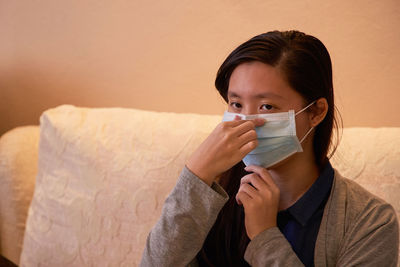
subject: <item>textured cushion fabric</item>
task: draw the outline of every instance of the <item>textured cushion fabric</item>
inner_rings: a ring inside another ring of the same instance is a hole
[[[332,164],[343,176],[355,181],[371,192],[392,204],[399,217],[400,211],[400,127],[394,128],[345,128],[337,150],[332,159]]]
[[[139,262],[144,247],[146,236],[160,215],[163,202],[173,187],[186,159],[199,144],[220,121],[222,116],[164,113],[118,108],[78,108],[71,106],[61,106],[45,112],[41,118],[38,176],[33,200],[30,208],[20,266],[107,266],[136,266]],[[342,141],[331,163],[344,175],[355,180],[368,189],[390,202],[399,213],[400,161],[400,128],[373,129],[369,128],[352,128],[344,130]]]
[[[222,116],[162,113],[116,108],[99,109],[77,108],[70,106],[61,106],[45,112],[41,117],[41,129],[39,153],[39,167],[34,196],[29,213],[20,266],[118,266],[135,266],[139,262],[148,232],[159,217],[164,200],[173,187],[187,157],[217,124]]]
[[[0,139],[0,241],[0,254],[14,263],[18,265],[21,253],[26,220],[30,203],[32,198],[37,170],[38,149],[39,137],[39,126],[25,126],[16,128],[2,135]]]

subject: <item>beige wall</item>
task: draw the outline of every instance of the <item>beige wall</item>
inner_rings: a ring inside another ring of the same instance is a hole
[[[191,1],[171,0],[167,1],[109,0],[30,1],[26,0],[12,1],[0,0],[0,133],[18,125],[37,124],[40,114],[45,109],[66,103],[84,106],[119,106],[161,111],[188,112],[218,114],[223,112],[224,105],[213,86],[216,71],[229,52],[242,42],[255,35],[273,29],[298,29],[317,36],[324,42],[331,54],[333,61],[337,105],[341,111],[345,126],[400,126],[400,119],[398,105],[400,98],[400,15],[400,0],[384,0],[380,1],[360,0],[322,1],[318,0],[288,1],[277,0],[249,1],[239,0]]]

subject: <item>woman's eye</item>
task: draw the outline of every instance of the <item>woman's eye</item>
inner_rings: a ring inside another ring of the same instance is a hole
[[[234,108],[236,109],[240,109],[242,107],[240,103],[234,102],[233,101],[230,105]]]
[[[263,110],[270,110],[274,107],[273,106],[268,104],[265,104],[261,105],[260,109]]]

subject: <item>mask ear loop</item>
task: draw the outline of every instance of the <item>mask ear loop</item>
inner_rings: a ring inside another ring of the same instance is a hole
[[[315,104],[316,100],[315,100],[308,105],[299,111],[294,114],[297,115],[301,113],[307,109],[312,105]]]
[[[302,138],[301,137],[300,143],[302,143],[304,141],[314,128],[314,126],[312,126]],[[315,100],[308,105],[299,111],[294,114],[297,115],[301,113],[307,109],[311,106],[317,101]]]
[[[305,135],[301,138],[300,143],[302,143],[304,141],[314,128],[314,126],[312,126]]]

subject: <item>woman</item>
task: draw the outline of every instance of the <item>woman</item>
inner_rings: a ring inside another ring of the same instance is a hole
[[[338,127],[335,118],[331,60],[325,46],[315,37],[296,31],[279,32],[275,31],[259,35],[242,44],[231,53],[219,69],[215,84],[221,95],[229,106],[223,120],[187,161],[175,188],[165,202],[161,217],[149,235],[142,260],[141,266],[319,266],[397,266],[399,236],[396,215],[392,207],[351,181],[344,178],[330,166],[328,151],[334,152],[335,146],[332,142],[332,130]]]

